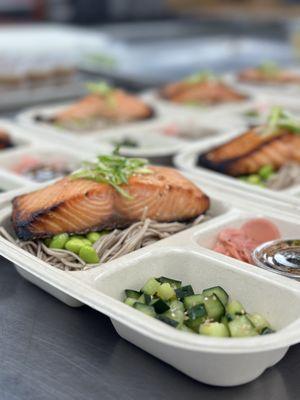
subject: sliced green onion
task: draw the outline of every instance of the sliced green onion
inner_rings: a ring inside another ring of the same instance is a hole
[[[98,156],[96,162],[84,162],[81,170],[72,174],[70,179],[88,179],[100,183],[106,183],[110,185],[125,198],[132,199],[132,196],[120,186],[123,184],[127,184],[130,177],[135,174],[151,174],[152,170],[147,167],[148,162],[146,159],[138,158],[128,158],[115,154],[111,155],[104,155]]]

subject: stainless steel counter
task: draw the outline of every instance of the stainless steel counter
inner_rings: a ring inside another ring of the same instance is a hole
[[[234,388],[215,388],[198,383],[118,337],[108,318],[87,307],[75,309],[70,308],[21,278],[9,262],[0,257],[0,358],[1,362],[0,377],[0,400],[132,400],[136,399],[157,400],[198,399],[214,400],[218,398],[225,400],[299,400],[300,345],[291,348],[286,357],[275,367],[265,372],[261,378],[249,384]]]

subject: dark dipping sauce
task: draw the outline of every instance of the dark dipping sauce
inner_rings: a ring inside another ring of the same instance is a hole
[[[72,168],[68,168],[67,166],[58,166],[54,164],[40,164],[23,172],[22,175],[28,178],[37,182],[43,182],[61,177],[69,174],[72,172]]]
[[[36,157],[25,156],[17,163],[11,168],[12,171],[29,179],[36,182],[40,183],[62,177],[69,174],[74,171],[76,167],[76,163],[65,161],[62,159],[58,159],[43,161]]]

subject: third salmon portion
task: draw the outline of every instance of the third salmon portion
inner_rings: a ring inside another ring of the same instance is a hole
[[[92,129],[97,127],[99,122],[122,123],[148,119],[154,116],[154,110],[137,96],[118,88],[114,88],[103,82],[98,83],[92,83],[87,85],[89,94],[50,116],[36,115],[37,121],[47,122],[64,128],[68,128],[78,130]]]
[[[181,81],[169,84],[160,89],[159,93],[161,97],[175,103],[198,106],[196,105],[212,105],[235,102],[239,102],[247,99],[246,95],[238,91],[210,72],[204,71],[188,77]]]
[[[277,108],[273,109],[266,123],[260,126],[253,127],[236,137],[212,149],[205,153],[199,155],[198,160],[198,165],[226,174],[233,176],[246,176],[250,174],[258,173],[264,166],[269,166],[274,171],[278,170],[286,164],[290,162],[300,163],[300,123],[282,110]]]
[[[12,218],[14,228],[18,237],[25,240],[50,237],[59,233],[84,233],[89,231],[105,229],[123,228],[137,221],[147,218],[161,222],[186,221],[193,219],[206,212],[210,203],[208,196],[176,170],[171,168],[148,166],[146,173],[143,169],[138,170],[129,177],[127,183],[120,186],[119,191],[112,184],[99,182],[79,176],[76,180],[71,176],[62,179],[47,187],[15,198],[13,202],[13,213]]]

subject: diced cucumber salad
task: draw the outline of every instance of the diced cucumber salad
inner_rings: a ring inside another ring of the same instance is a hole
[[[176,280],[162,276],[158,278],[151,277],[139,291],[128,289],[125,290],[125,298],[124,303],[147,315],[157,319],[177,329],[187,332],[216,337],[246,337],[269,334],[275,332],[271,327],[267,320],[260,314],[251,314],[247,313],[242,304],[236,300],[230,300],[228,294],[222,287],[218,286],[205,289],[200,293],[195,293],[191,285],[187,285],[183,286],[181,281]]]

